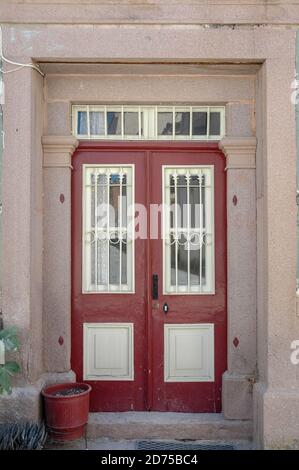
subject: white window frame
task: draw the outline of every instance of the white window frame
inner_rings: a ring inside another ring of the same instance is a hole
[[[129,105],[100,105],[83,104],[72,106],[72,131],[73,135],[82,140],[129,140],[140,141],[144,140],[179,141],[219,141],[225,134],[225,106],[200,106],[178,105],[174,106],[170,105],[157,106]],[[192,135],[192,112],[207,112],[207,131],[206,135]],[[190,131],[188,135],[175,135],[175,112],[190,112]],[[172,112],[173,116],[173,128],[172,135],[158,135],[158,112]],[[89,113],[92,111],[104,112],[104,135],[91,135]],[[124,134],[124,112],[137,112],[139,118],[138,135],[128,135]],[[108,135],[107,130],[107,111],[121,112],[121,133],[118,135]],[[219,112],[220,116],[220,135],[210,135],[209,131],[210,115],[211,112]],[[87,112],[87,134],[77,134],[78,118],[78,112]],[[141,136],[141,114],[143,114],[143,132]]]
[[[86,243],[85,239],[86,225],[86,193],[85,189],[86,181],[86,169],[91,168],[130,168],[132,176],[132,189],[131,187],[132,198],[131,202],[133,215],[135,212],[135,164],[127,164],[115,163],[111,164],[82,164],[82,231],[81,235],[82,241],[82,293],[85,294],[135,294],[135,245],[134,228],[134,224],[131,224],[132,230],[131,239],[130,243],[132,244],[132,252],[131,257],[127,256],[128,274],[131,269],[131,288],[120,290],[112,285],[109,284],[109,277],[108,280],[108,287],[105,291],[104,289],[87,290],[87,270],[89,266],[86,257]]]
[[[163,295],[215,295],[215,211],[214,194],[215,190],[214,175],[214,165],[162,165],[162,194],[163,208],[162,212],[163,242]],[[211,173],[211,248],[211,258],[210,262],[211,272],[211,278],[210,280],[211,288],[207,291],[202,290],[198,291],[185,291],[184,289],[178,290],[171,289],[170,279],[171,273],[167,271],[170,259],[170,247],[166,247],[166,238],[167,232],[166,219],[169,215],[167,207],[168,202],[166,199],[165,186],[166,182],[165,178],[167,169],[191,169],[194,168],[203,170],[208,169]]]

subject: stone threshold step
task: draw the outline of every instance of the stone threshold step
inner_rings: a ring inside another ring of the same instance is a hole
[[[91,439],[104,437],[114,439],[150,439],[207,440],[235,440],[233,439],[250,440],[252,437],[252,421],[248,420],[228,420],[224,418],[222,414],[202,413],[184,413],[162,412],[97,412],[90,413],[87,428],[87,437]]]

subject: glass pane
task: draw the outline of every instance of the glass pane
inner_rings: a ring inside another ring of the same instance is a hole
[[[98,174],[97,177],[97,205],[96,209],[97,213],[97,225],[98,229],[105,227],[107,227],[107,219],[106,215],[108,195],[108,184],[107,186],[108,180],[107,175],[103,174]]]
[[[206,247],[204,243],[203,243],[201,248],[202,252],[202,280],[201,278],[202,285],[205,285],[206,283]],[[204,242],[205,240],[205,236],[203,240]]]
[[[91,243],[90,248],[91,269],[91,284],[94,285],[96,284],[95,269],[95,257],[96,243]]]
[[[207,133],[207,112],[193,112],[192,115],[192,135],[206,135]]]
[[[108,282],[107,274],[108,272],[108,241],[104,234],[100,234],[98,238],[97,249],[97,270],[98,274],[97,283],[99,285],[107,286]]]
[[[127,179],[126,175],[123,175],[122,190],[122,226],[125,227],[127,226],[127,189],[126,182],[127,184]]]
[[[109,283],[112,284],[119,284],[119,274],[120,262],[120,243],[118,237],[113,237],[112,235],[109,245]]]
[[[158,135],[172,135],[173,131],[173,116],[172,112],[158,112]]]
[[[125,238],[122,243],[122,281],[121,279],[122,284],[127,284],[127,239]]]
[[[143,112],[140,113],[141,125],[140,123],[141,129],[141,136],[144,136],[144,116]]]
[[[183,174],[184,175],[178,175],[177,178],[177,185],[180,186],[185,186],[186,188],[187,184],[187,176]]]
[[[108,135],[120,135],[121,133],[121,112],[108,111],[107,114],[107,131]]]
[[[109,196],[110,200],[110,227],[118,227],[119,221],[119,205],[120,187],[118,186],[110,186],[110,192]]]
[[[177,179],[177,218],[178,227],[187,227],[187,209],[188,211],[187,202],[187,177],[184,175],[179,175]]]
[[[175,134],[178,135],[189,135],[190,133],[190,113],[188,112],[176,112],[175,115]]]
[[[173,228],[174,228],[175,220],[175,188],[174,186],[170,186],[170,227]],[[173,180],[172,176],[171,179]]]
[[[199,186],[191,186],[190,189],[189,197],[190,205],[190,224],[191,228],[195,228],[194,227],[198,228],[200,224],[200,210],[201,212],[200,205],[200,191]]]
[[[120,268],[120,245],[122,246],[121,267],[121,283],[126,285],[127,281],[127,250],[126,239],[120,243],[118,236],[112,236],[110,241],[109,248],[109,283],[115,285],[119,284]]]
[[[127,135],[138,135],[139,133],[138,116],[138,112],[124,112],[124,134]]]
[[[170,254],[171,272],[171,285],[174,286],[176,285],[176,245],[174,241],[173,235],[171,235],[170,238],[170,245],[171,243],[170,250]]]
[[[210,112],[210,123],[209,134],[212,135],[220,135],[220,113],[218,112]]]
[[[199,184],[199,175],[190,175],[190,187],[194,187],[193,186],[197,187]]]
[[[88,134],[87,123],[87,112],[85,111],[78,111],[77,124],[77,134],[80,135],[86,135]]]
[[[197,241],[198,237],[193,237],[195,238],[191,238],[190,249],[191,247],[190,254],[190,284],[193,285],[199,285],[200,283],[200,251],[198,247],[196,250],[196,246],[195,244],[198,240]]]
[[[100,112],[92,111],[89,113],[90,119],[90,134],[93,135],[104,135],[105,131],[104,116],[104,112]]]
[[[185,248],[187,247],[186,242],[186,238],[184,234],[181,234],[178,241],[178,285],[184,286],[188,284],[188,250]]]
[[[207,194],[206,193],[207,189],[205,187],[206,182],[205,179],[205,175],[202,175],[201,184],[201,194],[202,220],[202,227],[205,228],[206,224],[206,198]]]
[[[120,186],[120,175],[117,173],[110,175],[109,195],[110,213],[110,227],[114,227],[118,226],[119,222],[119,208]]]
[[[95,227],[95,174],[91,174],[90,176],[91,194],[91,200],[90,215],[90,219],[91,227]]]

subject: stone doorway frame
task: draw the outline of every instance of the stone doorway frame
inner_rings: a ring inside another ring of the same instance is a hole
[[[72,60],[79,62],[108,60],[181,62],[212,63],[219,62],[259,64],[257,75],[257,129],[256,175],[257,227],[257,310],[256,330],[247,331],[248,336],[253,335],[257,341],[256,381],[253,387],[254,436],[258,446],[267,448],[293,445],[299,433],[299,399],[297,371],[290,361],[290,345],[299,333],[298,318],[296,314],[296,206],[295,199],[296,191],[295,110],[290,98],[294,75],[296,30],[275,28],[223,27],[208,30],[200,25],[189,29],[187,24],[177,30],[166,25],[160,28],[153,28],[149,24],[141,30],[97,26],[85,29],[80,44],[76,40],[78,28],[59,25],[52,29],[40,25],[38,36],[30,38],[30,48],[24,49],[22,35],[27,27],[19,26],[16,41],[10,41],[10,25],[4,27],[3,35],[6,46],[6,55],[22,62],[45,60],[50,62]],[[48,294],[42,284],[43,234],[43,211],[51,216],[51,202],[46,200],[47,183],[44,184],[44,210],[42,201],[43,179],[41,137],[44,131],[39,117],[42,113],[42,77],[32,70],[24,69],[17,74],[7,74],[5,78],[6,102],[4,110],[6,117],[4,125],[5,137],[3,198],[3,251],[5,255],[3,262],[3,302],[4,322],[16,325],[22,332],[22,357],[24,377],[15,393],[16,400],[21,396],[26,384],[37,384],[44,371],[42,356],[44,348],[47,363],[47,346],[53,353],[53,364],[58,364],[58,373],[69,370],[68,341],[63,337],[60,350],[56,344],[45,346],[44,339],[50,326],[55,329],[55,320],[43,318],[43,300]],[[228,371],[224,390],[239,390],[237,396],[248,393],[245,383],[248,377],[241,379]],[[55,261],[44,258],[44,287],[48,276],[54,276]],[[54,157],[62,151],[50,151],[52,135],[44,138],[45,154]],[[249,181],[254,169],[230,168],[227,179],[232,181],[237,172],[249,172]],[[30,409],[37,411],[40,381],[38,386],[30,385],[30,392],[36,399]],[[236,348],[233,344],[229,352],[231,372],[235,366]],[[70,179],[69,159],[61,170],[66,179]],[[53,42],[59,35],[63,45],[59,50],[53,49]],[[44,168],[54,180],[58,166]],[[66,197],[60,207],[61,211],[67,213],[69,203]],[[58,175],[56,183],[58,195],[66,193],[65,186],[61,192]],[[232,218],[234,208],[241,207],[240,197],[236,193],[238,204],[230,209]],[[236,259],[231,251],[231,268],[235,269]],[[106,43],[99,58],[99,41]],[[227,416],[235,411],[225,406]],[[230,152],[224,141],[223,152]],[[67,145],[72,148],[76,143],[72,140]],[[59,358],[62,353],[66,359],[63,363]],[[17,237],[16,226],[23,237]],[[67,301],[63,293],[61,305]],[[15,121],[23,124],[16,129]],[[236,333],[240,349],[242,342]],[[239,278],[240,285],[247,282]],[[66,333],[70,324],[66,320]],[[276,190],[283,184],[283,191]],[[233,325],[236,317],[231,315]],[[14,406],[13,396],[9,402]],[[234,232],[228,235],[233,240]]]

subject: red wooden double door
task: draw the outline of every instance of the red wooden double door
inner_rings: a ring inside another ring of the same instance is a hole
[[[82,142],[73,157],[72,196],[72,367],[79,380],[92,384],[91,411],[153,410],[183,412],[221,412],[221,377],[226,367],[226,190],[224,157],[215,144],[143,144]]]

